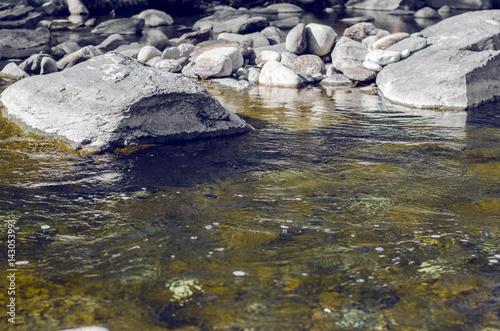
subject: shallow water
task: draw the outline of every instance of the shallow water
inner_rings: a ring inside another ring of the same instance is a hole
[[[101,325],[113,330],[217,330],[495,330],[500,328],[499,234],[500,198],[500,104],[489,105],[471,113],[418,110],[390,104],[376,96],[362,94],[356,89],[331,89],[309,88],[301,90],[257,87],[241,94],[206,83],[206,87],[228,108],[237,112],[256,128],[246,135],[118,151],[113,154],[92,156],[75,154],[56,141],[21,133],[4,119],[0,123],[0,218],[2,255],[7,259],[6,220],[17,220],[17,323],[14,329],[3,312],[0,316],[3,330],[55,330],[86,325]],[[4,308],[8,297],[6,290],[0,292],[0,305]],[[5,281],[7,266],[4,262],[0,274]]]

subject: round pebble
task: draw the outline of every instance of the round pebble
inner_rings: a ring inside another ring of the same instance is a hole
[[[245,276],[247,274],[243,271],[234,271],[233,274],[234,276],[239,277]]]

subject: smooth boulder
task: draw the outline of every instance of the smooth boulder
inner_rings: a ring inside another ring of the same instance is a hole
[[[275,61],[269,61],[264,64],[260,73],[258,83],[261,85],[269,86],[286,87],[297,88],[302,86],[303,82],[301,78],[294,72],[279,62]]]
[[[223,108],[217,100],[205,90],[188,78],[158,70],[138,61],[114,52],[110,52],[63,71],[49,75],[28,77],[11,85],[2,93],[0,100],[5,106],[4,111],[7,117],[37,131],[63,138],[74,148],[92,152],[112,151],[116,148],[139,144],[153,144],[204,137],[208,137],[247,132],[252,128],[236,115]]]
[[[382,95],[393,102],[419,108],[464,109],[470,109],[487,102],[497,100],[500,95],[500,9],[490,11],[470,12],[446,19],[422,31],[423,36],[427,38],[429,46],[413,54],[405,60],[385,66],[377,77],[377,84]]]
[[[134,35],[139,34],[144,27],[145,23],[144,19],[136,18],[120,18],[118,19],[112,19],[101,23],[92,30],[91,32],[95,34],[102,35],[120,34],[125,35]]]

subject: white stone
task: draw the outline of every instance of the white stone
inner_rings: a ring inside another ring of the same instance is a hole
[[[146,62],[150,60],[155,57],[163,55],[162,54],[162,52],[156,48],[152,46],[145,46],[140,50],[138,55],[137,58],[140,61],[142,61]]]
[[[380,65],[383,66],[399,61],[401,58],[401,53],[399,52],[383,50],[375,50],[368,53],[365,58],[366,61],[370,61]]]
[[[382,66],[377,63],[373,62],[369,60],[366,60],[362,63],[365,68],[366,68],[373,71],[378,71],[382,70]]]
[[[259,78],[259,84],[269,86],[292,87],[296,88],[302,86],[303,82],[301,78],[295,73],[290,69],[285,66],[279,62],[275,61],[270,61],[265,63],[261,71]]]

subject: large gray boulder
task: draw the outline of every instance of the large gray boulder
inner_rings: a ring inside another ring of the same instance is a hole
[[[387,66],[377,75],[377,82],[380,92],[388,99],[398,103],[420,108],[467,109],[476,107],[484,103],[496,100],[500,95],[500,9],[490,11],[470,12],[444,20],[422,31],[423,35],[426,39],[429,46],[413,54],[405,60]]]
[[[29,6],[8,6],[2,10],[0,10],[0,29],[19,29],[17,28],[31,29],[35,28],[41,19],[43,14],[35,11],[33,7]]]
[[[110,151],[115,148],[138,144],[153,144],[204,137],[208,137],[247,132],[252,128],[236,115],[224,109],[216,99],[205,90],[188,78],[158,70],[138,61],[114,52],[110,52],[63,71],[45,76],[33,76],[17,82],[10,86],[1,94],[0,101],[4,104],[6,116],[32,129],[63,138],[74,148],[94,152]]]
[[[0,30],[0,59],[19,58],[26,58],[33,54],[41,52],[49,52],[50,50],[51,32],[46,28],[39,28],[35,30],[25,29]]]

